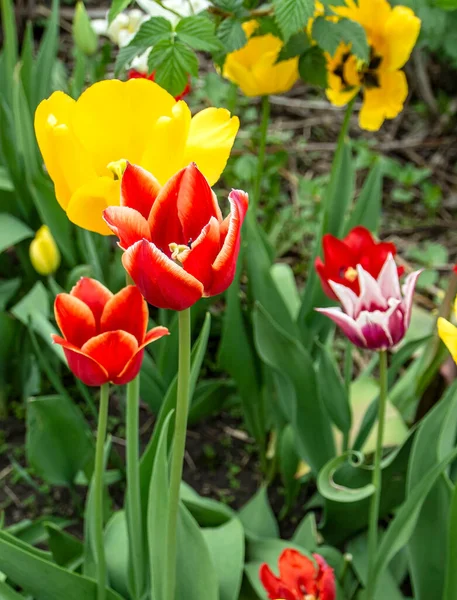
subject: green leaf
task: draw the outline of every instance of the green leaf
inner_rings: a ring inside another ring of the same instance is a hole
[[[177,565],[176,597],[188,600],[219,600],[219,587],[215,568],[209,550],[202,532],[197,523],[185,506],[181,502],[179,511],[178,532],[178,541],[177,546],[178,550]]]
[[[24,596],[21,595],[8,586],[7,584],[2,581],[0,581],[0,600],[24,600]]]
[[[225,504],[212,499],[200,496],[194,489],[184,482],[181,482],[180,493],[180,500],[184,503],[201,527],[219,527],[234,518],[235,512]]]
[[[439,478],[443,473],[451,461],[457,457],[457,447],[439,463],[429,470],[424,473],[422,479],[414,488],[403,505],[399,508],[389,526],[378,548],[375,562],[374,573],[374,584],[376,585],[381,573],[384,571],[388,564],[397,553],[409,540],[415,529],[424,501]]]
[[[327,86],[327,62],[324,53],[317,46],[313,46],[302,55],[299,60],[299,73],[302,80],[306,83],[320,87],[325,89]]]
[[[279,517],[281,518],[293,508],[295,502],[301,486],[301,482],[296,476],[300,461],[300,458],[296,450],[296,445],[294,432],[291,426],[287,425],[279,436],[277,454],[281,476],[284,485],[285,495],[285,499],[284,506]]]
[[[313,17],[314,9],[314,0],[272,0],[275,11],[275,18],[281,30],[286,41],[294,34],[305,28],[309,18]]]
[[[132,0],[113,0],[108,15],[108,23],[111,24],[114,19],[124,10],[131,4]]]
[[[48,544],[54,559],[57,564],[72,570],[82,562],[83,552],[83,543],[77,538],[64,531],[58,526],[51,522],[46,523],[46,528],[48,535]]]
[[[129,570],[128,555],[129,549],[127,525],[125,511],[119,511],[114,513],[106,525],[104,540],[108,577],[112,587],[124,598],[129,598],[128,576]]]
[[[27,426],[26,449],[28,463],[32,465],[42,478],[55,485],[72,485],[77,474],[91,459],[93,455],[93,444],[89,427],[77,406],[65,397],[57,396],[44,396],[29,399],[27,409]]]
[[[224,47],[225,53],[231,53],[245,46],[247,42],[247,38],[242,26],[242,22],[232,17],[223,20],[217,31],[217,35]]]
[[[239,512],[239,517],[246,531],[246,535],[255,539],[272,538],[276,538],[280,535],[276,519],[269,503],[266,487],[262,486],[259,490]]]
[[[373,232],[377,232],[381,215],[382,201],[383,173],[382,162],[377,158],[374,164],[365,180],[363,187],[345,226],[345,234],[347,234],[351,229],[357,225],[361,225]]]
[[[273,320],[263,307],[257,305],[253,315],[255,341],[258,353],[264,362],[282,377],[286,377],[292,386],[295,393],[289,401],[291,408],[289,412],[296,437],[297,449],[302,459],[307,462],[315,473],[334,456],[335,450],[330,421],[319,396],[315,371],[311,357],[299,341],[293,338]]]
[[[243,527],[239,519],[235,517],[228,522],[216,528],[206,528],[202,530],[204,538],[209,549],[210,554],[214,563],[219,584],[219,596],[220,600],[238,600],[242,581],[244,562],[244,532]]]
[[[352,422],[352,417],[348,394],[332,354],[325,346],[321,345],[320,347],[318,373],[317,377],[321,401],[326,408],[329,415],[332,421],[343,434],[348,434],[351,428]]]
[[[314,552],[317,548],[318,542],[318,536],[315,513],[309,512],[303,519],[297,528],[292,538],[292,542],[306,549],[310,552]]]
[[[148,65],[149,71],[155,71],[155,81],[173,95],[177,95],[181,93],[187,84],[189,74],[196,76],[198,75],[198,60],[194,52],[187,46],[178,40],[163,40],[157,43],[153,48],[148,59]]]
[[[341,35],[336,23],[330,21],[325,17],[320,16],[314,20],[312,28],[312,37],[321,49],[333,56],[335,53],[341,41]]]
[[[454,486],[448,525],[447,559],[445,575],[444,590],[443,600],[454,600],[457,596],[457,573],[455,566],[457,563],[457,486]]]
[[[345,43],[351,46],[351,52],[359,59],[367,63],[369,62],[370,54],[370,50],[365,29],[360,23],[349,19],[342,19],[338,22],[338,26],[341,33],[342,39]]]
[[[295,321],[298,315],[301,303],[300,296],[296,283],[294,273],[290,265],[283,263],[274,263],[270,270],[271,275],[279,293],[283,299],[284,303],[287,307],[292,318]]]
[[[16,22],[13,2],[10,0],[1,0],[0,4],[2,21],[3,39],[3,59],[2,66],[5,70],[4,76],[4,84],[9,83],[3,89],[9,96],[11,92],[10,86],[13,78],[13,74],[18,58],[18,34],[16,26]]]
[[[327,51],[332,57],[336,52],[338,46],[343,42],[351,46],[351,51],[356,57],[365,62],[369,61],[369,48],[365,31],[363,27],[355,21],[347,19],[342,19],[336,22],[331,21],[324,17],[317,17],[313,23],[312,36],[322,50]]]
[[[176,33],[181,41],[188,45],[195,50],[210,52],[221,50],[221,45],[215,33],[215,27],[212,21],[203,16],[190,16],[182,19],[176,27]]]
[[[17,278],[8,279],[0,282],[0,312],[5,310],[6,306],[17,292],[21,284],[21,280],[18,276]]]
[[[351,503],[366,499],[373,495],[375,489],[374,485],[370,483],[360,488],[351,488],[343,486],[341,483],[336,483],[334,479],[334,475],[341,466],[346,464],[349,458],[353,466],[357,467],[363,465],[364,461],[364,455],[359,452],[349,451],[332,459],[320,470],[317,481],[318,490],[323,497],[329,500],[333,500],[340,503]]]
[[[33,88],[35,92],[34,106],[37,106],[43,99],[48,97],[52,90],[52,82],[53,70],[57,55],[59,40],[59,0],[52,0],[52,8],[50,18],[46,19],[47,26],[39,48],[35,65],[34,82]]]
[[[13,537],[4,532],[0,532],[0,559],[1,569],[11,581],[18,585],[27,593],[33,595],[35,600],[79,600],[83,598],[96,598],[97,586],[95,581],[68,571],[44,559],[33,552],[34,548],[30,547],[30,552],[17,545]],[[106,594],[106,600],[123,600],[121,596],[111,590],[107,589]]]
[[[293,35],[282,48],[279,54],[276,62],[278,63],[282,61],[288,60],[295,57],[300,55],[310,48],[310,43],[309,38],[306,32],[300,32]]]
[[[161,598],[165,593],[165,584],[164,577],[166,566],[166,555],[163,551],[163,541],[167,539],[167,527],[169,496],[168,489],[169,485],[168,446],[168,433],[171,419],[173,412],[169,412],[162,425],[150,481],[147,521],[147,530],[149,557],[149,568],[154,598]]]
[[[33,237],[34,233],[28,226],[18,219],[7,213],[0,213],[0,253],[12,246],[27,238]]]

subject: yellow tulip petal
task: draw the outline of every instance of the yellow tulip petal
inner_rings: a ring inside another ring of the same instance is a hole
[[[74,109],[72,121],[73,128],[80,141],[90,154],[96,171],[100,176],[107,175],[107,164],[124,158],[133,163],[138,162],[150,140],[150,134],[159,116],[169,116],[176,101],[168,93],[155,83],[145,79],[134,79],[127,82],[112,80],[101,81],[88,88],[78,100]]]
[[[390,15],[392,8],[387,0],[359,0],[358,4],[352,0],[346,0],[346,6],[331,6],[332,10],[341,17],[345,17],[358,22],[366,29],[368,35],[375,31],[379,31],[384,25]]]
[[[191,120],[188,138],[184,156],[184,166],[194,161],[200,170],[206,177],[210,185],[214,185],[220,177],[228,160],[239,126],[239,119],[235,116],[231,117],[229,112],[225,109],[207,108],[196,114]]]
[[[262,91],[262,95],[277,94],[285,93],[291,89],[299,77],[298,66],[298,57],[286,61],[282,61],[276,64],[277,52],[271,52],[264,55],[255,66],[252,72],[257,88]]]
[[[102,215],[103,211],[109,206],[115,206],[120,204],[120,181],[112,179],[108,177],[100,177],[79,188],[73,195],[67,209],[67,215],[70,220],[77,225],[85,229],[104,235],[112,235],[111,231],[103,220]]]
[[[184,101],[180,101],[173,108],[171,117],[162,117],[158,119],[152,131],[148,147],[143,155],[139,164],[150,172],[162,185],[166,183],[170,177],[187,164],[184,157],[185,155],[186,143],[191,125],[191,114],[187,105]]]
[[[232,53],[228,55],[224,64],[223,73],[223,77],[236,84],[246,96],[252,97],[259,95],[257,84],[252,75],[250,69],[236,60]]]
[[[439,336],[443,342],[447,347],[452,356],[453,360],[457,363],[457,328],[444,318],[440,317],[437,323],[438,332]]]
[[[402,70],[393,72],[379,72],[380,87],[368,89],[365,89],[363,105],[359,117],[359,123],[361,128],[371,131],[375,131],[379,129],[385,119],[393,119],[402,111],[404,103],[407,97],[408,90],[406,77]]]
[[[259,25],[258,21],[254,20],[249,20],[251,21],[247,21],[242,24],[242,27],[248,39],[249,38],[250,38],[254,32],[259,26]]]
[[[388,49],[387,54],[383,62],[383,69],[397,70],[404,66],[409,58],[420,33],[421,22],[411,9],[403,6],[396,6],[392,11],[385,25],[384,35],[387,42]]]
[[[456,296],[453,307],[454,316],[457,318],[457,298]]]

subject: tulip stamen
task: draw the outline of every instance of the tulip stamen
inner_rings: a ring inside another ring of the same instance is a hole
[[[185,252],[191,247],[189,245],[183,244],[170,243],[169,247],[171,254],[172,252],[171,257],[175,262],[181,266],[182,266],[182,260],[181,262],[182,254]]]
[[[357,280],[358,276],[357,270],[352,267],[349,267],[344,273],[344,278],[349,281],[351,282],[355,282],[353,281]]]
[[[110,162],[107,166],[107,169],[113,174],[114,178],[114,180],[121,180],[125,170],[127,166],[127,160],[125,159],[120,159],[117,161]]]

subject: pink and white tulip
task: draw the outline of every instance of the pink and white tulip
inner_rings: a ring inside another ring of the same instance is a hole
[[[321,308],[316,310],[332,319],[341,329],[353,344],[359,347],[372,350],[383,350],[394,347],[402,340],[410,324],[414,291],[418,277],[422,271],[417,271],[407,276],[402,290],[400,285],[397,267],[393,257],[389,255],[384,264],[377,280],[359,265],[356,266],[360,285],[360,293],[358,297],[349,287],[330,281],[328,282],[343,308]]]

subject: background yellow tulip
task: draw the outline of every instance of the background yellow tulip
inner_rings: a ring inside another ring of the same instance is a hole
[[[46,225],[43,225],[37,232],[30,245],[29,252],[31,262],[35,270],[41,275],[47,276],[55,272],[59,267],[61,259],[59,250],[49,229]]]

